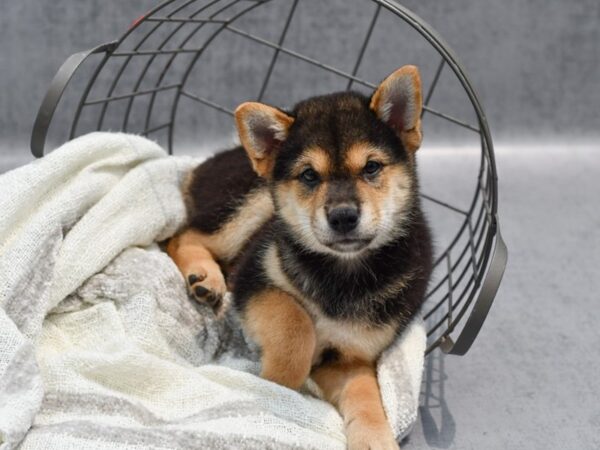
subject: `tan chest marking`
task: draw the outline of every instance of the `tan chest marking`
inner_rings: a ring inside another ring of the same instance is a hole
[[[317,346],[313,360],[314,363],[319,359],[322,352],[326,349],[332,347],[336,349],[346,358],[352,360],[357,359],[370,362],[375,360],[379,355],[392,341],[395,335],[395,326],[387,325],[377,328],[354,322],[335,320],[330,319],[320,314],[314,315],[309,312],[314,321],[317,338]]]
[[[205,246],[220,260],[231,261],[236,257],[252,235],[257,232],[260,228],[273,214],[273,202],[270,194],[267,188],[261,188],[250,193],[243,199],[243,203],[233,217],[219,230],[215,233],[206,236]]]
[[[396,332],[396,324],[392,324],[378,327],[367,326],[354,321],[336,320],[326,317],[317,305],[306,299],[291,283],[282,270],[276,247],[272,245],[265,254],[263,262],[267,275],[276,286],[292,295],[305,309],[313,321],[315,327],[317,341],[313,362],[317,362],[325,349],[332,347],[336,349],[345,357],[351,359],[359,359],[367,361],[374,361],[377,357],[393,340]]]

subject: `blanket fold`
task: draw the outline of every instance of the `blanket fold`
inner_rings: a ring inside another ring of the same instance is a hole
[[[185,207],[179,190],[183,178],[199,160],[186,157],[170,157],[156,144],[142,137],[113,133],[92,133],[67,143],[41,160],[0,176],[0,450],[21,449],[109,448],[113,449],[154,448],[296,448],[345,449],[342,419],[332,406],[316,398],[310,381],[300,394],[259,378],[258,351],[247,342],[232,311],[218,321],[209,309],[188,299],[183,278],[173,263],[155,243],[173,235],[185,220]],[[398,438],[406,435],[416,419],[426,333],[420,321],[416,321],[380,359],[378,375],[387,415]]]

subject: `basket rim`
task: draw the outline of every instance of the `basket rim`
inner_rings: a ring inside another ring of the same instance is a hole
[[[470,293],[453,318],[454,306],[450,302],[450,310],[435,327],[434,332],[445,320],[448,326],[427,349],[427,353],[440,346],[445,353],[464,354],[474,341],[484,321],[500,283],[507,257],[497,256],[498,251],[505,253],[505,245],[500,235],[497,210],[498,206],[498,181],[493,144],[487,120],[478,96],[462,64],[452,49],[434,28],[413,12],[395,0],[370,0],[370,2],[384,8],[399,17],[415,30],[433,46],[442,58],[435,76],[433,85],[427,97],[430,97],[443,67],[448,65],[466,93],[477,117],[479,128],[475,129],[449,116],[430,110],[436,114],[478,132],[481,139],[481,158],[476,188],[468,212],[461,211],[465,216],[454,237],[435,262],[436,267],[448,255],[471,224],[470,219],[480,195],[486,196],[486,218],[489,222],[480,252],[481,256],[477,270],[463,291],[460,302],[468,288]],[[78,121],[89,94],[103,68],[116,50],[134,31],[164,8],[179,0],[164,0],[146,13],[137,18],[121,36],[118,40],[79,54],[78,62],[65,80],[59,81],[64,83],[57,95],[50,89],[47,95],[54,93],[52,109],[45,108],[46,132],[56,105],[71,76],[81,62],[91,54],[104,51],[104,56],[97,65],[80,98],[71,127],[70,138],[76,137]],[[203,51],[224,29],[224,24],[194,56],[186,70],[172,106],[168,140],[169,154],[173,148],[173,131],[175,127],[178,102],[188,77]],[[271,0],[232,0],[223,10],[240,1],[246,2],[251,5],[227,20],[230,23],[258,6],[268,4]],[[470,314],[458,338],[460,344],[456,349],[450,334],[456,330],[469,310]],[[115,78],[109,91],[109,95],[115,87],[126,65],[125,63]],[[354,80],[369,87],[369,83],[355,77],[356,67],[348,85]],[[198,0],[188,0],[174,12],[179,11]],[[220,0],[210,0],[208,6],[219,4]],[[362,47],[357,67],[365,50],[366,44]],[[37,127],[37,120],[32,137],[32,149]],[[102,118],[105,112],[108,102],[103,105]],[[494,279],[494,286],[490,289],[489,283]],[[449,265],[448,274],[455,270]],[[44,109],[45,98],[38,119]],[[370,27],[374,26],[377,12]],[[450,292],[453,286],[450,279]],[[487,185],[482,184],[484,177]],[[294,6],[300,0],[294,0]],[[423,107],[427,108],[427,99]],[[484,222],[482,230],[486,227]]]

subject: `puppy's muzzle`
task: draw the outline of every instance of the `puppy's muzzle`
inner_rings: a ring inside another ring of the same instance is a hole
[[[359,223],[360,215],[357,207],[344,205],[327,210],[327,218],[330,228],[336,232],[342,234],[346,234],[356,229]]]

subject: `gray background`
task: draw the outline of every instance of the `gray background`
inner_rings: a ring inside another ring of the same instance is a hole
[[[554,1],[540,0],[406,0],[405,4],[434,26],[451,45],[464,64],[479,94],[497,139],[543,139],[554,135],[593,136],[599,125],[597,110],[600,99],[600,3],[596,0]],[[89,1],[55,0],[51,2],[31,0],[3,1],[0,18],[0,137],[4,140],[22,144],[27,143],[37,108],[54,73],[67,55],[117,38],[133,19],[157,4],[156,0],[120,1],[113,0]],[[356,23],[365,23],[362,8],[345,8],[342,0],[305,0],[310,10],[308,18],[300,24],[296,39],[310,35],[310,27],[335,26],[350,28]],[[338,17],[328,15],[329,11],[325,5],[334,5]],[[228,43],[217,40],[214,45],[217,52]],[[343,46],[343,42],[327,42],[329,47]],[[392,32],[392,24],[387,28],[381,27],[382,34]],[[232,81],[244,84],[243,77]],[[10,152],[24,151],[23,146]],[[385,76],[383,69],[376,76]]]
[[[500,192],[500,222],[510,253],[508,270],[491,314],[471,351],[464,357],[430,357],[426,380],[432,394],[423,399],[422,417],[404,448],[499,449],[600,449],[600,378],[600,310],[598,306],[600,287],[600,215],[597,207],[600,190],[600,148],[598,141],[600,94],[600,2],[596,0],[553,1],[543,0],[405,0],[405,4],[431,23],[457,52],[480,96],[495,138]],[[56,69],[69,54],[118,37],[131,21],[154,5],[155,1],[56,1],[13,0],[2,2],[0,21],[0,172],[29,161],[28,141],[36,110]],[[469,198],[461,181],[471,182],[478,162],[473,135],[456,133],[435,120],[426,122],[426,141],[420,157],[424,190],[457,202]],[[345,0],[306,0],[305,18],[294,26],[294,44],[316,57],[348,68],[346,48],[357,44],[336,38],[341,28],[347,36],[363,36],[367,7]],[[237,70],[226,71],[222,68],[234,63],[251,72],[264,66],[255,52],[243,54],[244,45],[218,40],[202,71],[196,73],[195,85],[232,107],[256,88],[254,79]],[[435,65],[427,48],[407,36],[407,47],[398,46],[398,57],[390,57],[390,42],[404,42],[392,20],[378,28],[378,44],[367,53],[375,59],[362,69],[366,78],[375,82],[400,63],[419,63],[425,84],[429,83]],[[267,97],[276,104],[301,98],[316,89],[331,90],[339,80],[314,78],[283,65]],[[206,146],[195,129],[206,124],[204,131],[230,132],[231,126],[191,108],[178,130],[181,141],[200,148]],[[469,121],[473,119],[451,78],[444,79],[434,97],[434,106]],[[440,248],[445,244],[444,226],[453,229],[431,212]],[[224,57],[232,46],[239,52],[234,62]],[[316,29],[330,38],[326,42],[315,42]],[[66,122],[59,120],[57,144]],[[291,72],[295,83],[285,82]],[[66,111],[73,104],[65,98]],[[75,91],[82,85],[74,79]]]

